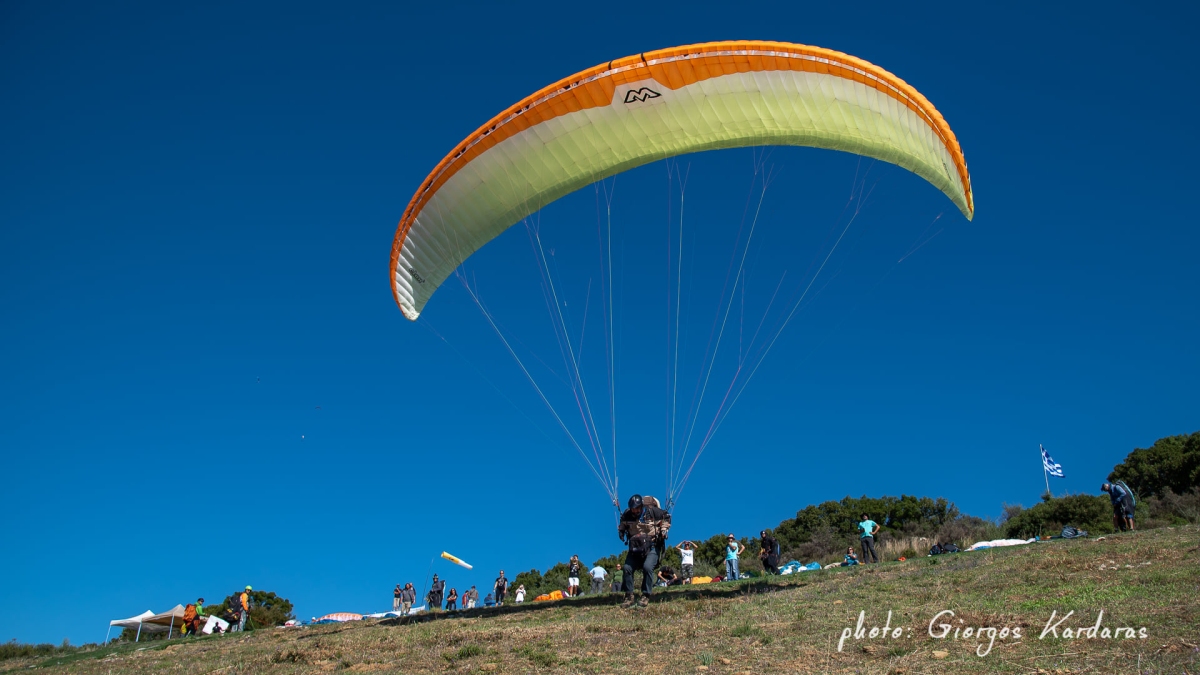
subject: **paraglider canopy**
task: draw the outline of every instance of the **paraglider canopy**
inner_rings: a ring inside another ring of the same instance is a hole
[[[969,220],[975,212],[970,180],[962,150],[944,118],[923,95],[893,74],[861,59],[828,49],[780,42],[735,41],[696,44],[644,53],[605,63],[565,78],[517,102],[465,139],[434,168],[410,201],[397,228],[389,264],[393,296],[406,317],[415,321],[436,289],[469,256],[513,224],[555,200],[590,183],[656,160],[701,150],[764,145],[792,145],[840,150],[885,161],[912,171],[946,194]]]

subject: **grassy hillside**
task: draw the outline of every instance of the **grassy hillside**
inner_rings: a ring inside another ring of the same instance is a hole
[[[621,610],[614,595],[402,620],[268,630],[248,634],[111,647],[55,659],[16,659],[0,662],[0,672],[95,673],[321,673],[325,672],[432,673],[920,673],[1200,673],[1200,529],[1193,525],[1090,540],[1062,541],[775,578],[775,584],[749,581],[658,593],[649,609]],[[1093,626],[1102,610],[1101,631],[1128,627],[1135,636],[1144,629],[1145,638],[1065,637],[1064,630]],[[937,621],[952,626],[944,640],[929,636],[929,623],[943,609],[955,612]],[[998,635],[985,657],[990,638],[965,637],[965,627],[994,627]],[[1049,619],[1073,611],[1057,632],[1038,639]],[[870,628],[884,625],[891,610],[889,637],[870,639]],[[865,638],[852,637],[861,611]],[[1021,640],[1013,640],[1012,629],[1020,629]]]

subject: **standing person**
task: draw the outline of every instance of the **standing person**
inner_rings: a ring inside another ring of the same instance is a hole
[[[862,514],[858,526],[860,533],[860,543],[862,550],[862,563],[865,564],[873,562],[878,564],[879,560],[874,547],[875,537],[880,528],[878,524],[868,518],[868,514]]]
[[[739,579],[739,555],[744,552],[745,548],[741,543],[736,540],[735,536],[732,533],[727,536],[727,545],[725,551],[726,581],[735,581]]]
[[[761,547],[759,556],[765,571],[769,574],[778,575],[778,564],[780,547],[778,542],[769,531],[764,530],[760,532]]]
[[[658,502],[653,498],[635,494],[630,497],[627,510],[621,515],[618,526],[618,534],[621,540],[629,545],[623,569],[623,582],[622,586],[625,596],[622,608],[630,608],[635,603],[634,590],[634,575],[636,570],[642,570],[642,594],[636,603],[642,607],[647,607],[653,589],[655,576],[654,572],[671,525],[671,515],[657,506]]]
[[[568,584],[567,595],[571,597],[578,596],[580,591],[580,583],[579,579],[582,575],[584,568],[577,555],[573,555],[568,564]]]
[[[1121,531],[1134,531],[1134,507],[1132,495],[1120,484],[1103,483],[1101,490],[1109,494],[1114,513],[1113,517],[1114,527]]]
[[[591,586],[590,593],[593,595],[601,593],[604,587],[604,583],[607,576],[607,570],[597,563],[589,572],[591,579]]]
[[[452,587],[446,597],[446,602],[445,609],[448,611],[453,611],[457,609],[457,605],[458,595],[456,589]]]
[[[515,602],[518,604],[523,603],[526,595],[526,590],[523,584],[516,589],[515,594]]]
[[[239,598],[241,606],[241,615],[239,623],[239,631],[244,631],[246,623],[249,617],[251,602],[250,592],[252,591],[252,587],[247,585]]]
[[[478,592],[474,584],[467,593],[468,607],[466,607],[471,609],[475,608],[478,602]]]
[[[497,606],[502,606],[506,595],[509,583],[505,575],[504,570],[499,570],[499,577],[495,580],[494,585],[495,598]]]
[[[235,632],[240,630],[239,626],[241,619],[242,612],[239,591],[229,596],[226,600],[228,618],[231,625],[229,632]]]
[[[393,612],[398,612],[400,608],[402,600],[403,590],[400,584],[396,584],[393,595]]]
[[[686,540],[675,547],[680,551],[681,559],[681,578],[689,583],[693,575],[694,555],[694,544],[690,540]]]
[[[410,581],[404,585],[401,596],[401,610],[404,615],[409,615],[416,599],[415,588]]]
[[[195,620],[192,629],[194,635],[200,635],[202,625],[207,622],[207,616],[205,615],[204,604],[205,601],[203,597],[199,597],[195,604],[196,619]]]
[[[203,609],[204,598],[200,597],[195,604],[187,604],[183,617],[185,632],[190,632],[191,635],[196,636],[200,634],[200,627],[205,621]]]
[[[445,589],[445,584],[444,580],[440,580],[437,574],[433,574],[431,587],[427,599],[427,611],[435,611],[440,610]]]

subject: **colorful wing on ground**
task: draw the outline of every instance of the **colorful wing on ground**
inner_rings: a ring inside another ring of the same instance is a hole
[[[770,145],[807,146],[845,151],[892,163],[912,171],[945,193],[969,220],[974,210],[970,180],[962,150],[942,115],[919,92],[889,72],[855,57],[825,49],[788,43],[743,41],[698,44],[644,53],[603,64],[560,81],[516,103],[463,141],[433,169],[407,206],[394,239],[390,268],[393,295],[406,317],[415,320],[436,289],[470,255],[512,225],[556,199],[603,178],[659,159],[710,149]]]

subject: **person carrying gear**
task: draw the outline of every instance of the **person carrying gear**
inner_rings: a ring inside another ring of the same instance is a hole
[[[769,574],[778,575],[778,565],[780,550],[780,546],[778,542],[767,530],[760,531],[760,540],[761,546],[759,557],[765,571]]]
[[[201,626],[206,620],[203,608],[204,598],[200,597],[195,604],[189,604],[185,606],[184,614],[182,618],[185,628],[191,635],[195,636],[199,635]]]
[[[1113,507],[1113,522],[1116,529],[1122,531],[1134,531],[1134,507],[1133,496],[1130,490],[1122,483],[1106,483],[1102,485],[1101,490],[1108,493]]]
[[[445,582],[439,579],[437,574],[433,574],[432,581],[430,590],[427,596],[427,611],[431,612],[436,611],[441,608],[445,586]]]
[[[248,584],[238,598],[240,605],[240,615],[238,631],[244,631],[246,623],[249,617],[251,600],[250,595],[252,587]]]
[[[622,587],[625,597],[622,607],[627,608],[635,604],[634,587],[634,573],[642,570],[642,593],[636,604],[642,607],[648,606],[655,579],[655,571],[671,525],[671,515],[660,508],[656,499],[635,494],[629,498],[627,510],[621,515],[618,525],[618,537],[629,546],[623,569],[623,580]]]

